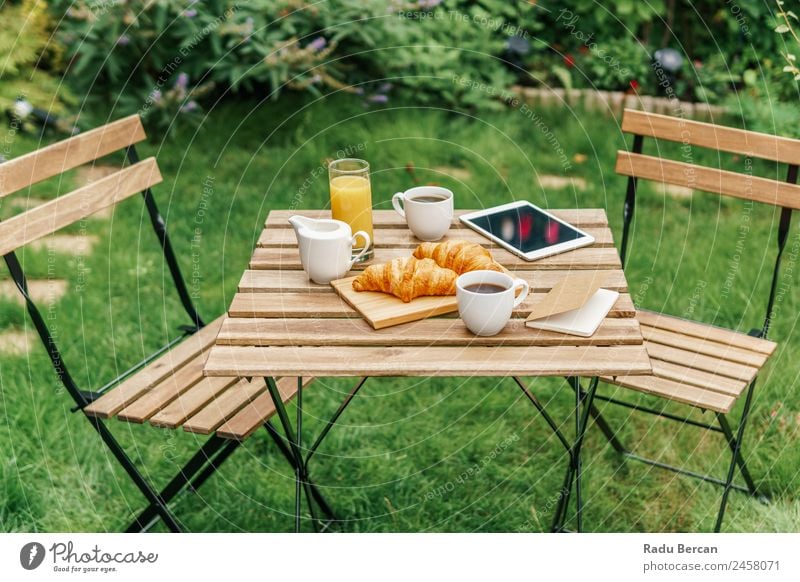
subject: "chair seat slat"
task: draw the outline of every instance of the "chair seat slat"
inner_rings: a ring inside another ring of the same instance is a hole
[[[178,397],[189,390],[203,379],[203,359],[198,357],[193,359],[174,373],[169,375],[160,383],[144,394],[138,399],[120,411],[116,416],[123,421],[137,423],[143,423]]]
[[[238,440],[245,440],[275,414],[276,409],[270,394],[267,390],[258,396],[245,406],[234,416],[219,427],[216,434],[223,438]],[[276,382],[282,400],[285,404],[296,395],[298,388],[297,377],[283,377]],[[303,387],[307,386],[313,378],[303,378]]]
[[[644,325],[641,328],[642,335],[646,341],[667,345],[695,353],[711,356],[724,360],[757,368],[763,366],[768,356],[727,344],[649,327]]]
[[[137,399],[172,373],[203,352],[212,345],[223,320],[222,316],[190,336],[166,353],[83,409],[87,415],[103,418],[110,418]]]
[[[226,421],[233,416],[247,404],[267,389],[263,380],[258,378],[251,381],[242,379],[232,385],[226,390],[214,398],[188,420],[183,423],[183,429],[188,432],[200,434],[209,434]]]
[[[688,349],[684,349],[653,342],[648,340],[645,344],[650,357],[711,373],[746,382],[751,381],[758,372],[759,368],[745,365],[698,353]]]
[[[723,413],[729,412],[736,400],[734,397],[711,391],[698,388],[694,386],[655,376],[621,376],[614,378],[603,377],[603,381],[646,393],[667,398],[667,399]]]
[[[236,382],[236,378],[212,378],[204,377],[192,387],[150,418],[148,422],[154,426],[173,429],[179,426],[218,395]]]

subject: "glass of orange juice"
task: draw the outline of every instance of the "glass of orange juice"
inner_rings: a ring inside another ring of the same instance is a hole
[[[329,165],[329,177],[332,218],[346,223],[351,227],[352,232],[365,231],[369,236],[371,241],[374,240],[373,233],[372,201],[369,171],[369,164],[364,160],[352,158],[345,158],[332,161]],[[372,241],[368,250],[358,261],[365,261],[371,259],[373,255]],[[362,249],[354,247],[353,256],[359,254]]]

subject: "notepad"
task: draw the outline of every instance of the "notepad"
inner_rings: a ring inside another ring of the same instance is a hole
[[[559,281],[541,301],[535,305],[525,323],[527,327],[586,337],[592,336],[619,298],[619,292],[601,288],[604,276],[596,272],[588,273],[571,275]]]
[[[605,289],[598,289],[595,293],[582,307],[540,319],[526,322],[527,327],[585,337],[589,337],[593,335],[603,320],[615,304],[619,296],[618,292]]]

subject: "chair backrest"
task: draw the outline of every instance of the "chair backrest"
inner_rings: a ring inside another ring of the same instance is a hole
[[[79,390],[67,371],[50,331],[28,292],[27,281],[15,252],[19,248],[124,200],[137,193],[142,194],[153,226],[171,273],[177,292],[192,322],[184,331],[189,334],[204,325],[193,305],[168,237],[164,221],[160,215],[150,188],[161,182],[162,177],[155,158],[139,159],[134,145],[147,138],[139,116],[132,115],[0,164],[0,199],[35,184],[117,151],[124,150],[129,164],[117,171],[80,188],[30,209],[0,223],[0,251],[19,290],[25,299],[27,308],[52,361],[58,375],[80,407],[86,406],[93,393]],[[106,388],[148,362],[151,356],[108,384]]]
[[[24,212],[0,224],[0,254],[4,255],[35,240],[52,233],[162,181],[160,171],[154,158],[148,158],[76,190]],[[0,197],[5,197],[47,179],[144,140],[146,136],[138,115],[134,115],[54,144],[0,164]]]
[[[629,177],[623,215],[623,232],[621,246],[623,266],[627,257],[630,227],[634,215],[637,180],[644,179],[776,206],[782,208],[777,235],[778,250],[767,305],[767,312],[760,335],[765,338],[771,321],[782,256],[787,240],[792,211],[800,208],[800,187],[797,183],[800,160],[800,140],[635,110],[626,109],[623,114],[622,131],[634,135],[632,151],[617,151],[616,172]],[[645,137],[680,143],[688,147],[693,146],[787,164],[786,181],[781,181],[679,161],[641,154]]]

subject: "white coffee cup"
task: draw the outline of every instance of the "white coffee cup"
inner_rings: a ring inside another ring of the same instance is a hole
[[[413,234],[422,241],[436,241],[443,237],[450,228],[454,213],[453,192],[445,188],[434,186],[419,186],[406,191],[396,193],[392,199],[393,207],[406,221]]]
[[[458,277],[456,283],[457,299],[460,316],[469,330],[473,333],[480,336],[492,336],[498,334],[505,326],[511,318],[513,308],[519,305],[527,296],[529,292],[529,284],[524,280],[512,277],[505,273],[487,270],[479,270],[465,273]],[[492,287],[498,288],[493,292],[478,292],[475,286]],[[517,289],[521,289],[518,296]]]

